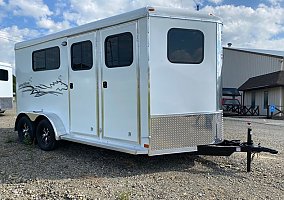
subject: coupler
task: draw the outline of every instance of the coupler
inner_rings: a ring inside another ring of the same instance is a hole
[[[257,153],[263,152],[267,152],[273,154],[277,154],[278,152],[279,151],[273,149],[260,146],[260,144],[256,145],[253,143],[252,136],[252,132],[251,123],[248,123],[247,140],[246,142],[242,142],[239,140],[223,140],[223,142],[217,144],[205,145],[200,145],[196,148],[198,149],[197,154],[200,155],[224,156],[229,156],[235,152],[247,152],[247,172],[251,172],[251,165],[253,158],[252,154]]]

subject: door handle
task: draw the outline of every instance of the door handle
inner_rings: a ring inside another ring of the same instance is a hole
[[[108,86],[107,85],[107,81],[103,81],[103,88],[107,88]]]
[[[73,83],[70,83],[70,89],[73,89]]]

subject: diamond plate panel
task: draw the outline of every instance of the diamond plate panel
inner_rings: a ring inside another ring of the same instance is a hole
[[[167,150],[167,152],[171,149],[180,149],[182,153],[182,148],[195,147],[198,145],[211,144],[223,140],[223,120],[222,113],[214,113],[212,114],[207,114],[175,116],[151,117],[151,130],[150,151],[158,151]]]
[[[12,100],[14,99],[10,98],[0,98],[0,109],[4,110],[7,109],[12,109]]]

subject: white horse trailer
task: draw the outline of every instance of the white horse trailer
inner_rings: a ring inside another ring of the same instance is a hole
[[[154,155],[196,151],[198,145],[213,144],[221,142],[223,138],[222,113],[220,108],[222,55],[221,36],[222,23],[219,18],[211,15],[204,15],[183,9],[179,9],[155,7],[147,7],[133,11],[32,40],[15,44],[17,87],[17,117],[15,125],[20,141],[37,141],[40,148],[44,150],[52,150],[56,145],[57,140],[67,140],[129,153]]]
[[[0,62],[0,113],[4,113],[6,111],[4,110],[12,109],[13,95],[13,83],[12,68],[10,64]]]

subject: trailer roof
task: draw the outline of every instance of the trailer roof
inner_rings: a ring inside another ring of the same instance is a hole
[[[3,66],[12,68],[11,64],[2,62],[0,62],[0,66]]]
[[[186,9],[172,8],[156,7],[148,6],[142,8],[125,13],[103,19],[96,21],[83,25],[69,29],[56,33],[48,35],[35,39],[27,41],[21,42],[15,44],[15,50],[23,48],[37,44],[49,41],[60,38],[68,37],[82,33],[85,33],[90,31],[99,29],[107,27],[114,25],[123,23],[141,18],[148,16],[155,16],[173,18],[188,19],[200,21],[205,21],[221,23],[221,19],[211,14],[202,14]]]

